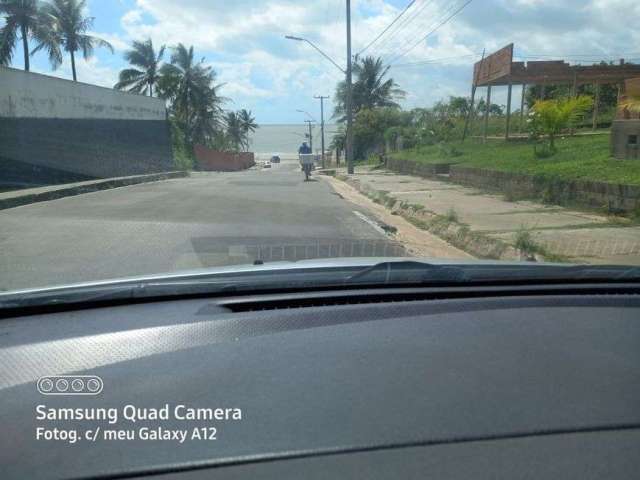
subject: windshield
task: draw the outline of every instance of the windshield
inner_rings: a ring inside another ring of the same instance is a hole
[[[32,1],[0,0],[0,292],[145,276],[236,269],[313,259],[320,266],[360,259],[357,271],[395,258],[418,259],[443,265],[491,260],[527,267],[534,263],[640,266],[640,38],[637,33],[638,5],[635,0],[570,2],[401,0],[304,2],[284,0],[228,2],[193,0],[54,0]],[[358,278],[379,282],[382,273]]]

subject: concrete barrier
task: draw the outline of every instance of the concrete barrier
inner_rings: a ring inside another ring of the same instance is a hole
[[[236,153],[213,150],[200,145],[196,145],[194,150],[199,169],[205,171],[217,171],[228,172],[245,170],[255,165],[255,153],[247,152]]]
[[[186,177],[188,176],[188,172],[180,171],[174,172],[167,172],[148,175],[134,176],[106,179],[75,183],[66,185],[60,185],[0,193],[0,210],[41,202],[72,196],[104,190],[139,184]]]

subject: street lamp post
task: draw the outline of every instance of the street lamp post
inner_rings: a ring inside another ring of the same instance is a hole
[[[352,59],[351,36],[351,0],[346,0],[346,17],[347,51],[347,69],[345,70],[313,43],[305,38],[287,35],[286,39],[308,43],[313,48],[340,70],[346,77],[347,97],[346,101],[347,119],[346,146],[346,157],[348,168],[348,174],[354,174],[353,151],[353,97],[352,74]]]
[[[346,73],[347,99],[346,103],[347,113],[346,151],[346,157],[348,172],[348,174],[354,174],[353,149],[353,97],[352,74],[352,62],[351,39],[351,4],[350,0],[346,0],[347,55],[347,69]]]

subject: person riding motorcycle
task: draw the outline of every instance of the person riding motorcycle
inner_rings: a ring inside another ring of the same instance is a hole
[[[301,161],[302,165],[302,169],[305,174],[305,180],[309,180],[310,174],[313,168],[313,163],[302,163],[302,159]],[[312,150],[307,144],[306,142],[303,142],[298,151],[300,155],[305,155],[312,154]]]

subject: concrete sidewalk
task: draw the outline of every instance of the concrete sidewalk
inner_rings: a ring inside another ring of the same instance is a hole
[[[343,179],[369,197],[383,204],[396,215],[400,215],[471,253],[482,257],[512,259],[526,255],[550,259],[584,263],[611,264],[640,264],[640,226],[625,219],[589,213],[528,201],[508,201],[502,196],[488,193],[448,182],[398,174],[369,167],[359,167],[354,176],[348,177],[341,168],[336,171],[337,178]],[[514,248],[518,240],[527,247],[524,252]]]
[[[29,204],[53,200],[60,198],[126,186],[171,179],[187,177],[189,172],[178,171],[174,172],[169,172],[153,174],[111,178],[72,183],[9,191],[0,193],[0,210],[16,207]]]

